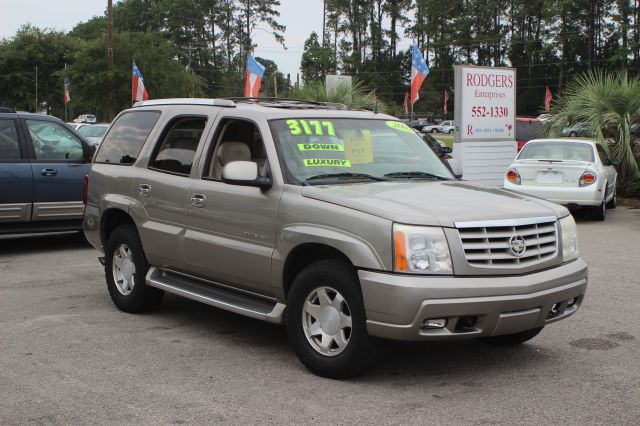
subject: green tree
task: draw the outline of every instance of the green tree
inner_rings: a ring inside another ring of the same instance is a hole
[[[313,31],[304,44],[304,50],[301,59],[301,64],[300,69],[302,73],[302,78],[305,83],[324,80],[326,75],[335,71],[336,65],[334,56],[328,40],[325,40],[325,46],[321,46],[318,39],[318,35]]]
[[[30,25],[26,25],[21,27],[13,38],[6,40],[0,41],[0,105],[13,107],[20,110],[34,111],[43,109],[58,114],[63,110],[63,78],[58,73],[64,66],[78,46],[77,42],[60,32],[39,29]],[[36,66],[37,70],[38,103],[36,106]]]
[[[177,48],[158,33],[139,33],[122,32],[114,34],[114,66],[111,72],[107,71],[105,50],[106,40],[104,36],[97,39],[85,42],[73,57],[73,64],[67,69],[72,85],[72,100],[69,105],[74,114],[93,113],[102,121],[108,118],[108,99],[112,95],[117,111],[131,107],[132,60],[135,60],[144,77],[145,86],[152,98],[203,96],[203,83],[201,78],[187,72],[182,64],[175,60]]]
[[[340,84],[329,90],[324,82],[320,81],[312,82],[290,92],[290,98],[324,102],[343,104],[350,108],[363,109],[382,112],[386,111],[386,106],[373,91],[368,91],[360,80],[353,79],[352,85],[344,84]]]
[[[567,88],[552,111],[552,116],[550,123],[552,135],[556,133],[569,123],[586,122],[600,140],[604,140],[606,134],[610,132],[613,136],[613,143],[611,147],[611,155],[622,160],[621,171],[621,181],[624,182],[639,175],[639,167],[634,155],[630,127],[634,123],[640,122],[640,76],[630,78],[626,71],[619,71],[609,72],[598,70],[592,70],[585,73],[574,80]]]

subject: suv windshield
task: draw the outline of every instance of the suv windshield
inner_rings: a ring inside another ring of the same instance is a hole
[[[420,179],[452,179],[450,172],[433,152],[413,130],[404,123],[397,121],[358,119],[295,118],[295,119],[272,120],[270,124],[276,145],[290,183],[325,183],[330,180],[334,183],[353,180]]]

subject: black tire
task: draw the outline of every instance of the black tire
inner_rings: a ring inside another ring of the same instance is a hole
[[[606,204],[606,208],[609,209],[615,209],[617,206],[617,190],[614,189],[614,193],[612,199]]]
[[[607,211],[606,202],[606,195],[605,197],[599,206],[593,207],[591,209],[591,218],[596,221],[604,221],[606,217],[606,209]]]
[[[451,130],[450,129],[448,133],[450,134],[453,134],[454,132],[454,130],[452,129]]]
[[[149,268],[137,230],[135,226],[128,224],[117,227],[109,237],[105,249],[105,273],[108,291],[116,307],[124,312],[135,313],[143,312],[156,308],[161,303],[164,291],[145,285],[145,278]],[[133,274],[133,285],[128,294],[124,294],[118,289],[114,275],[113,263],[116,252],[123,244],[128,248],[135,270]]]
[[[495,336],[490,336],[481,338],[480,340],[488,344],[496,346],[514,346],[525,342],[533,338],[539,334],[544,327],[536,328],[517,333],[505,335]]]
[[[434,127],[431,131],[431,133],[436,133],[439,131],[435,128]]]
[[[316,262],[308,266],[295,278],[288,296],[287,311],[287,330],[290,342],[296,354],[302,363],[311,371],[319,376],[336,379],[345,379],[361,375],[373,366],[377,356],[374,341],[368,334],[366,329],[364,304],[356,272],[351,266],[339,260],[330,259]],[[329,287],[340,293],[347,305],[351,318],[351,325],[348,342],[342,352],[332,356],[323,354],[313,347],[305,333],[303,308],[308,297],[322,287]]]
[[[571,131],[569,134],[569,137],[577,137],[577,133],[575,131]]]

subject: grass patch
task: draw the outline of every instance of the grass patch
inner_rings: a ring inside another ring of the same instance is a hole
[[[433,136],[438,140],[442,141],[444,143],[449,147],[451,148],[453,147],[454,135],[446,134],[435,134],[431,136]]]

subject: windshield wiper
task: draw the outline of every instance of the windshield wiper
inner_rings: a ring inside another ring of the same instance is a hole
[[[309,177],[304,181],[309,182],[317,180],[322,180],[345,179],[366,179],[378,181],[384,181],[389,180],[383,177],[379,177],[362,173],[358,173],[345,172],[341,173],[322,174]]]
[[[385,174],[384,176],[390,178],[416,178],[421,179],[419,178],[433,179],[446,180],[450,180],[450,178],[426,172],[418,171],[409,171],[405,172],[394,172]]]

